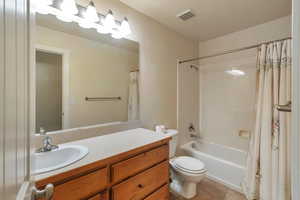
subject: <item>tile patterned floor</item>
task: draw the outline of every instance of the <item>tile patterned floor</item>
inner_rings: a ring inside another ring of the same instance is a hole
[[[241,194],[232,190],[227,187],[223,185],[208,179],[203,179],[198,186],[198,195],[190,200],[246,200],[246,198]],[[183,200],[185,199],[177,196],[171,195],[171,199],[169,200]]]

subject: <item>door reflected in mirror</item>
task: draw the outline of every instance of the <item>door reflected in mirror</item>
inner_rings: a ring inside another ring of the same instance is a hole
[[[115,122],[121,122],[139,119],[139,46],[136,42],[125,39],[114,39],[107,35],[99,34],[95,30],[80,28],[76,23],[65,23],[58,20],[53,16],[49,15],[41,15],[37,14],[36,19],[37,26],[36,33],[36,133],[40,133],[40,130],[51,131],[96,125]]]

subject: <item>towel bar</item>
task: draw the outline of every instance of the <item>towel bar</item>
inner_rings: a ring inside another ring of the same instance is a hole
[[[121,100],[121,97],[85,97],[85,100],[88,101],[110,101],[117,100]]]

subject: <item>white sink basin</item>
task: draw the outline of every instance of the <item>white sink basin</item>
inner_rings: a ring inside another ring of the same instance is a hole
[[[88,154],[88,148],[84,147],[85,146],[73,145],[59,145],[59,148],[55,150],[48,152],[39,153],[35,153],[32,160],[32,173],[34,174],[38,174],[47,172],[61,168],[65,167],[73,163],[78,161]]]

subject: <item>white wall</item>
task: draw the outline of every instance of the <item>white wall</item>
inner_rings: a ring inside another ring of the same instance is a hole
[[[166,124],[167,127],[176,128],[177,122],[176,124],[177,86],[177,73],[176,69],[177,59],[182,58],[197,56],[197,42],[195,42],[185,38],[150,18],[136,11],[117,0],[95,0],[94,2],[99,12],[106,13],[108,9],[112,9],[117,19],[122,20],[123,16],[128,16],[133,33],[130,38],[139,42],[140,52],[141,95],[141,119],[146,128],[153,128],[155,124]],[[86,0],[79,1],[84,5],[87,5],[88,1]]]
[[[255,73],[256,49],[216,57],[202,60],[199,63],[201,67],[200,74],[200,106],[199,110],[200,116],[200,134],[203,139],[209,141],[244,150],[248,149],[248,141],[238,136],[239,130],[249,130],[253,132],[254,121],[255,117]],[[291,32],[291,18],[288,16],[263,24],[210,40],[199,43],[199,56],[204,56],[228,50],[239,48],[256,44],[266,41],[281,39],[290,36]],[[233,67],[237,68],[246,72],[246,76],[242,78],[229,76],[223,72]]]
[[[240,31],[229,34],[210,40],[199,42],[199,56],[203,56],[208,55],[226,50],[234,49],[252,45],[267,41],[279,39],[289,36],[291,36],[291,16],[286,16],[269,22],[264,24],[259,25]],[[211,60],[216,60],[214,59],[208,59]]]

